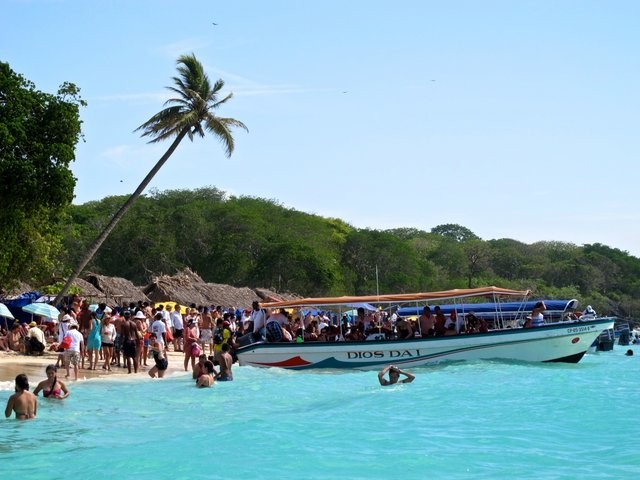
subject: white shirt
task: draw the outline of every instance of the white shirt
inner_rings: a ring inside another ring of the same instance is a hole
[[[152,325],[151,328],[152,333],[155,334],[156,338],[157,338],[158,342],[164,346],[165,345],[162,333],[166,333],[166,328],[165,324],[163,320],[155,320]]]
[[[265,327],[265,318],[266,316],[264,310],[261,309],[257,310],[252,310],[250,318],[253,322],[253,332],[256,333],[260,331],[261,329]]]
[[[115,339],[116,335],[115,325],[112,323],[104,324],[101,329],[101,339],[102,343],[113,343]]]
[[[31,327],[28,332],[28,337],[30,338],[34,338],[44,345],[46,346],[46,342],[44,333],[41,329],[36,326],[37,327]]]
[[[284,314],[280,313],[276,313],[269,316],[268,320],[269,322],[274,321],[275,321],[281,325],[279,326],[281,326],[285,325],[288,321],[288,319]]]
[[[171,321],[172,326],[177,330],[182,330],[184,329],[184,325],[183,318],[181,313],[176,311],[172,311],[170,315]]]
[[[67,351],[75,352],[80,353],[80,346],[83,342],[83,335],[76,329],[69,329],[67,335],[71,337],[71,344]]]

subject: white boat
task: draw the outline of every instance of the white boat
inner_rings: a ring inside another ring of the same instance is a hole
[[[259,367],[276,367],[299,370],[308,369],[345,369],[376,370],[391,363],[405,367],[415,367],[441,362],[479,360],[512,360],[530,362],[559,362],[578,363],[602,330],[613,327],[614,317],[600,317],[583,321],[575,320],[560,321],[533,328],[499,328],[488,332],[436,337],[414,338],[406,340],[392,340],[289,343],[285,342],[271,343],[262,341],[241,347],[236,351],[240,365]],[[440,292],[352,297],[308,298],[263,304],[264,308],[317,308],[330,309],[359,303],[405,305],[436,305],[446,301],[472,297],[490,298],[498,305],[503,298],[511,299],[518,297],[525,301],[530,292],[503,289],[496,286],[472,289],[458,289]]]

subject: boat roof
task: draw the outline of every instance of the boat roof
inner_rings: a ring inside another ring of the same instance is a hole
[[[441,311],[446,315],[454,311],[458,314],[469,313],[473,313],[480,316],[484,314],[496,314],[531,313],[538,300],[523,302],[506,302],[498,303],[494,302],[484,303],[456,303],[440,305]],[[544,300],[545,306],[545,314],[562,314],[567,311],[576,309],[578,305],[578,300],[574,299],[568,300]],[[408,306],[398,309],[397,313],[401,316],[418,315],[422,313],[423,306]],[[432,308],[436,305],[432,304]]]
[[[388,304],[452,299],[472,297],[520,297],[525,298],[530,294],[529,290],[523,291],[506,289],[493,286],[476,288],[466,289],[456,289],[432,292],[409,293],[378,295],[305,298],[294,299],[283,301],[263,303],[262,306],[266,308],[283,308],[309,306],[332,305],[348,305],[357,303]]]

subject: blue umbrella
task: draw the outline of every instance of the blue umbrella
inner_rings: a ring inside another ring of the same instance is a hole
[[[0,303],[0,316],[13,319],[15,318],[6,305],[2,303]]]
[[[51,305],[46,303],[32,303],[22,307],[22,310],[31,314],[53,319],[57,319],[60,313],[58,309]]]

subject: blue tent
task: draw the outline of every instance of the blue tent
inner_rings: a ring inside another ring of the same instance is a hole
[[[22,307],[32,303],[41,296],[38,291],[24,293],[17,297],[10,299],[2,299],[2,303],[6,305],[14,316],[16,320],[4,319],[5,325],[8,327],[12,326],[13,322],[26,323],[31,322],[31,314],[23,311]],[[2,322],[1,318],[0,322]]]

